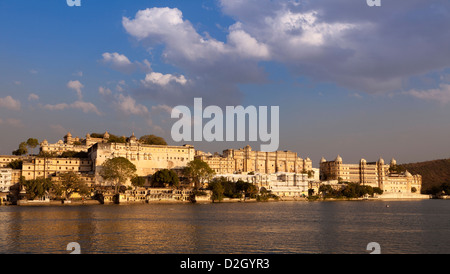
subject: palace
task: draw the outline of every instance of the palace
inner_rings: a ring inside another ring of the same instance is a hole
[[[309,158],[303,159],[298,157],[297,153],[289,151],[277,151],[273,152],[253,151],[249,145],[241,149],[228,149],[223,151],[223,155],[214,154],[216,155],[207,154],[201,151],[197,151],[196,157],[204,161],[217,173],[221,174],[244,173],[261,173],[268,174],[282,172],[305,173],[312,170],[312,162]]]
[[[86,134],[86,139],[81,139],[78,137],[73,138],[71,133],[69,132],[64,136],[64,140],[60,140],[56,143],[50,145],[47,140],[43,140],[40,144],[40,151],[48,153],[54,155],[60,155],[64,152],[68,151],[81,152],[87,152],[89,148],[93,145],[97,143],[107,143],[111,135],[107,132],[104,133],[102,138],[97,137],[93,138],[90,134]]]
[[[157,145],[148,145],[139,143],[133,133],[127,143],[97,143],[88,150],[89,159],[93,162],[92,169],[95,174],[96,181],[101,183],[103,181],[99,173],[105,160],[117,157],[123,157],[131,161],[136,167],[138,176],[144,177],[152,175],[157,171],[163,169],[181,169],[194,159],[195,151],[193,146],[189,145],[179,146]]]
[[[421,189],[422,181],[421,175],[411,175],[408,171],[398,172],[395,168],[397,165],[395,158],[391,160],[390,164],[385,164],[383,159],[381,158],[376,162],[368,162],[364,159],[360,160],[359,164],[343,164],[342,158],[338,155],[334,161],[328,161],[324,158],[321,159],[320,164],[320,179],[323,181],[332,180],[336,180],[344,182],[348,182],[359,183],[363,185],[368,185],[374,187],[378,187],[385,192],[394,193],[409,193],[413,192],[420,193]]]
[[[368,162],[362,158],[358,164],[344,164],[340,156],[330,162],[323,158],[320,162],[320,168],[313,168],[311,158],[301,158],[296,152],[288,151],[277,151],[271,152],[255,151],[249,146],[238,149],[226,149],[220,154],[213,154],[195,150],[192,145],[175,146],[167,145],[150,145],[140,142],[133,133],[129,138],[112,136],[107,131],[103,134],[97,134],[92,137],[88,133],[83,140],[77,137],[73,138],[69,131],[63,139],[51,145],[45,139],[40,146],[41,155],[31,156],[0,156],[0,189],[2,201],[6,201],[12,192],[24,194],[19,188],[21,179],[30,180],[41,178],[49,178],[53,181],[59,182],[61,173],[70,172],[76,172],[91,187],[97,186],[108,187],[112,183],[104,181],[100,174],[103,165],[106,160],[118,157],[124,157],[134,164],[137,170],[136,175],[145,178],[148,185],[152,175],[160,169],[171,169],[179,172],[196,158],[206,162],[215,172],[215,177],[223,177],[230,181],[240,180],[254,184],[259,190],[263,187],[282,198],[306,197],[312,189],[317,194],[321,184],[328,184],[338,188],[343,186],[346,181],[379,188],[384,191],[383,198],[388,194],[395,198],[418,197],[422,189],[422,175],[412,175],[408,171],[399,169],[394,158],[389,164],[385,164],[382,158],[375,162]],[[78,157],[62,157],[63,152],[86,152]],[[131,186],[129,181],[124,185]],[[119,138],[121,142],[113,142]]]

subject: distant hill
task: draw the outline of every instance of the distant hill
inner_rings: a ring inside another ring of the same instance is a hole
[[[422,192],[425,192],[433,187],[438,187],[444,183],[450,183],[450,159],[443,159],[439,160],[435,160],[423,162],[403,164],[400,165],[408,170],[412,175],[418,174],[422,175]]]

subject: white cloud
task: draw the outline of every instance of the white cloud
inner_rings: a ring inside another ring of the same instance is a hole
[[[152,72],[148,74],[147,74],[144,80],[141,80],[141,83],[147,86],[150,84],[155,84],[161,86],[166,86],[170,84],[171,83],[177,83],[183,85],[185,85],[187,82],[186,78],[183,75],[177,76],[170,74],[164,74],[156,72]]]
[[[102,114],[93,103],[87,102],[85,102],[80,100],[74,102],[70,104],[65,103],[61,103],[52,105],[53,104],[47,104],[41,107],[48,110],[56,110],[73,109],[77,109],[83,111],[84,113],[88,113],[92,112],[100,116]]]
[[[34,101],[39,100],[39,96],[37,94],[31,93],[30,95],[29,93],[28,100],[29,101]]]
[[[65,103],[61,103],[57,104],[53,104],[55,105],[49,104],[47,104],[43,106],[44,109],[51,110],[63,110],[69,108],[69,105]]]
[[[424,1],[413,1],[406,6],[399,3],[392,4],[388,9],[378,10],[376,14],[365,5],[356,5],[350,0],[339,1],[331,0],[312,1],[270,0],[220,0],[220,5],[224,13],[239,22],[238,27],[270,50],[270,60],[286,65],[292,73],[324,82],[331,82],[348,89],[372,93],[396,91],[404,88],[404,84],[412,77],[425,74],[430,71],[438,71],[448,67],[450,57],[447,53],[447,48],[442,46],[450,43],[450,30],[444,27],[450,24],[450,17],[445,15],[448,10],[447,4],[442,1],[431,6]],[[414,17],[419,12],[421,17]]]
[[[417,90],[413,89],[402,93],[421,99],[426,100],[436,101],[439,102],[443,104],[446,104],[450,102],[450,84],[441,84],[440,83],[439,88],[430,89],[426,90]]]
[[[11,110],[20,110],[21,106],[21,105],[20,101],[17,100],[12,98],[11,96],[7,96],[3,98],[0,98],[0,106],[1,108],[5,108]]]
[[[180,69],[183,73],[178,76],[169,73],[165,74],[155,72],[146,74],[145,80],[141,80],[142,86],[139,90],[140,95],[147,96],[162,103],[173,102],[179,103],[198,95],[206,100],[216,101],[215,104],[224,103],[232,104],[237,102],[241,96],[237,84],[244,83],[260,83],[264,81],[266,76],[258,65],[259,60],[266,60],[270,55],[269,48],[244,30],[235,25],[229,31],[227,42],[220,41],[206,34],[200,35],[188,20],[184,20],[182,12],[176,8],[149,8],[137,12],[134,18],[123,17],[122,22],[123,26],[128,33],[139,41],[145,48],[152,48],[158,45],[164,45],[162,56],[163,60]],[[213,85],[215,92],[210,92]]]
[[[71,104],[70,103],[70,107],[75,109],[79,109],[86,113],[92,112],[98,114],[96,115],[101,115],[101,113],[93,103],[81,101],[77,101]]]
[[[228,36],[228,41],[230,45],[234,48],[233,52],[244,58],[255,58],[261,60],[268,60],[270,57],[270,52],[268,46],[264,44],[259,42],[253,37],[244,31],[240,29],[236,29],[236,26],[234,26],[233,29]]]
[[[140,104],[137,104],[135,99],[130,96],[126,96],[122,94],[117,94],[116,99],[115,106],[123,113],[127,115],[138,115],[143,116],[148,115],[149,111],[148,111],[147,107],[144,106]]]
[[[98,91],[100,92],[98,93],[104,96],[108,96],[112,94],[112,92],[109,88],[99,87]]]
[[[67,83],[67,87],[76,91],[77,95],[79,100],[81,100],[83,96],[82,97],[82,93],[81,89],[85,87],[84,86],[80,81],[76,80],[74,81],[70,81]]]
[[[169,113],[173,112],[172,111],[172,107],[168,106],[169,105],[161,104],[163,105],[152,106],[151,109],[153,111],[163,111]]]
[[[149,72],[152,70],[150,62],[146,59],[143,60],[142,63],[137,61],[133,62],[131,62],[127,56],[114,52],[112,53],[106,52],[102,54],[103,59],[100,61],[114,69],[123,73],[131,73],[137,69],[140,69],[145,72]]]

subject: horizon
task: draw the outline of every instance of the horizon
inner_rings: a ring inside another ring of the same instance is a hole
[[[279,151],[294,151],[302,158],[310,157],[316,167],[321,158],[335,159],[338,154],[348,163],[356,163],[362,158],[370,160],[395,158],[398,163],[415,163],[449,158],[448,141],[450,134],[450,56],[447,49],[450,44],[450,3],[441,0],[383,1],[381,7],[369,7],[365,0],[277,1],[264,0],[236,1],[232,0],[160,1],[111,1],[107,4],[83,0],[80,6],[69,7],[65,1],[21,1],[5,0],[0,3],[0,33],[3,38],[0,47],[0,122],[1,142],[0,155],[11,155],[21,142],[34,138],[55,143],[68,132],[81,138],[87,133],[135,134],[139,136],[151,134],[164,138],[168,145],[191,144],[197,150],[214,153],[230,148],[238,149],[248,145],[255,149],[265,142],[194,142],[174,142],[170,130],[175,121],[169,114],[178,104],[193,107],[194,97],[202,98],[205,105],[230,106],[279,106]]]

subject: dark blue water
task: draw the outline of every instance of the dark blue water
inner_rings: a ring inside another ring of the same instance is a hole
[[[66,249],[67,243],[74,242],[80,243],[81,253],[123,253],[156,254],[191,253],[235,254],[248,253],[271,254],[294,254],[315,253],[336,254],[371,253],[365,249],[368,243],[375,242],[379,244],[383,254],[411,253],[426,254],[450,253],[450,201],[442,200],[425,200],[421,201],[353,201],[319,202],[224,203],[220,204],[156,204],[122,205],[58,206],[26,207],[10,206],[0,207],[0,253],[69,253]]]

